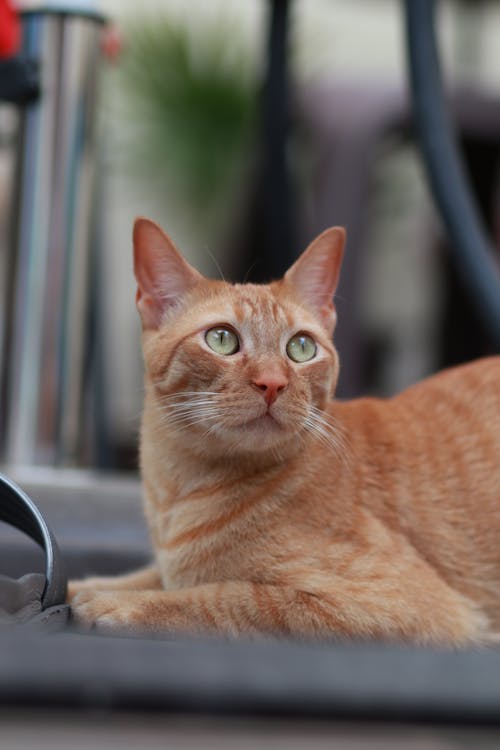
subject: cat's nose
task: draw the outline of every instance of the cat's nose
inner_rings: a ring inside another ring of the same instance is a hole
[[[280,392],[281,392],[288,386],[288,380],[284,375],[275,373],[277,374],[257,377],[252,380],[252,385],[257,389],[261,391],[268,406],[271,406],[276,400]]]

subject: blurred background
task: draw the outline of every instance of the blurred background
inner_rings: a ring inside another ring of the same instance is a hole
[[[36,15],[24,14],[24,50],[48,33],[41,57],[59,54],[34,101],[59,93],[60,132],[46,113],[40,125],[49,133],[53,167],[41,164],[29,103],[0,101],[0,345],[2,459],[7,462],[136,470],[137,431],[142,399],[142,367],[131,258],[131,228],[136,215],[150,216],[164,227],[191,263],[208,276],[261,281],[280,275],[315,235],[335,223],[348,227],[347,257],[337,300],[340,321],[337,339],[342,368],[339,398],[371,393],[387,396],[442,367],[492,352],[493,346],[447,252],[447,240],[431,201],[413,136],[407,91],[402,6],[399,0],[294,0],[288,4],[263,0],[144,0],[139,4],[123,0],[104,0],[85,6],[84,25],[92,26],[92,41],[65,40],[62,28],[46,31],[36,27]],[[500,137],[500,5],[497,1],[439,2],[438,28],[447,88],[468,171],[483,216],[497,247],[500,240],[498,173]],[[65,125],[72,119],[71,95],[84,114],[75,125],[80,161],[68,156],[68,172],[83,174],[74,182],[88,208],[80,224],[77,211],[58,240],[52,227],[69,215],[57,170],[67,147]],[[46,235],[44,268],[33,272],[30,260],[23,261],[27,280],[22,295],[18,284],[20,257],[12,248],[23,239],[18,217],[31,210],[30,251]],[[58,284],[58,241],[62,248],[76,232],[79,242],[66,282]],[[276,65],[271,39],[280,23],[286,25],[286,70]],[[52,346],[39,343],[58,314],[71,322],[52,337]],[[70,75],[71,56],[86,55],[92,67],[91,77],[81,69]],[[56,388],[68,391],[68,410],[51,401]],[[79,374],[64,376],[64,363],[74,355]],[[22,180],[35,191],[29,201],[19,198]],[[59,294],[62,302],[58,313],[43,306]],[[29,314],[43,324],[39,336],[26,319]],[[23,361],[18,339],[33,342]],[[64,427],[64,414],[72,411],[73,425]],[[34,4],[18,2],[16,8],[29,12]],[[51,174],[44,189],[43,168]],[[27,368],[33,380],[24,382]]]

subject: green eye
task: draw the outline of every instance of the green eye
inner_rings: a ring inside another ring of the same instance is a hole
[[[305,334],[297,334],[290,339],[287,344],[286,349],[288,355],[293,361],[301,363],[312,359],[316,354],[317,349],[316,344],[312,338]]]
[[[205,341],[210,348],[217,353],[223,355],[231,355],[235,353],[239,350],[239,341],[237,335],[230,329],[222,327],[215,327],[207,331],[205,335]]]

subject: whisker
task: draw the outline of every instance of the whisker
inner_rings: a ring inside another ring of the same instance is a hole
[[[218,396],[217,391],[177,391],[174,393],[166,393],[161,396],[161,398],[169,398],[173,399],[178,398],[183,398],[186,396]]]
[[[196,426],[207,427],[201,438],[209,437],[219,426],[223,426],[224,418],[232,414],[232,407],[227,404],[221,404],[218,398],[219,393],[212,391],[184,391],[179,393],[169,394],[157,400],[157,414],[159,427],[177,432]]]
[[[209,418],[200,419],[199,416],[196,416],[191,418],[186,417],[182,419],[176,420],[165,420],[161,426],[166,427],[170,430],[175,432],[182,431],[191,427],[205,424]],[[209,419],[215,420],[217,419],[217,415],[212,415]]]
[[[206,391],[185,391],[168,394],[161,394],[156,401],[159,428],[180,432],[193,427],[202,427],[201,440],[206,439],[224,429],[227,417],[234,415],[233,405],[221,402],[221,393],[207,389]],[[310,404],[306,416],[297,414],[297,418],[301,420],[305,432],[339,457],[345,465],[349,467],[349,457],[348,444],[344,434],[331,415]],[[227,449],[230,454],[235,453],[244,441],[244,435],[239,435]],[[269,450],[277,461],[282,461],[283,457],[278,446],[271,446]]]
[[[220,414],[220,410],[209,405],[205,406],[198,406],[194,408],[183,409],[177,410],[167,410],[160,412],[173,418],[181,418],[184,416],[197,416],[201,417],[208,416],[216,416]]]
[[[157,400],[164,402],[170,402],[174,403],[178,402],[182,402],[188,399],[193,400],[208,398],[215,399],[220,395],[214,392],[188,392],[184,391],[182,392],[178,392],[171,394],[163,394],[156,396]]]
[[[326,447],[332,449],[342,460],[345,466],[349,469],[349,457],[348,444],[345,436],[337,424],[330,422],[331,416],[311,405],[307,416],[304,420],[304,426],[307,431]]]
[[[216,410],[217,406],[207,400],[202,402],[192,403],[183,403],[176,405],[169,404],[165,405],[158,405],[157,410],[164,413],[179,414],[188,411],[192,411],[208,409],[212,409]]]
[[[243,284],[247,282],[248,277],[253,269],[259,264],[261,259],[257,258],[252,263],[248,269],[245,274],[242,282]]]
[[[219,263],[208,247],[205,247],[205,250],[213,262],[221,278],[221,280],[225,282],[226,280],[222,271],[221,267]]]

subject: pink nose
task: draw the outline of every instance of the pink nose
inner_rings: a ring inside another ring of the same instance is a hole
[[[284,390],[288,384],[288,380],[284,375],[274,374],[273,375],[258,377],[252,380],[252,385],[263,393],[264,399],[270,407],[276,400],[280,392]]]

